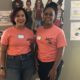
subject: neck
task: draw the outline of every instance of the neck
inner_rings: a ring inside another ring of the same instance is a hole
[[[45,24],[44,23],[44,28],[47,29],[51,28],[52,26],[52,24],[47,25]]]
[[[20,26],[16,25],[15,27],[18,29],[24,29],[26,27],[24,26]]]
[[[27,10],[31,10],[31,7],[27,7]]]

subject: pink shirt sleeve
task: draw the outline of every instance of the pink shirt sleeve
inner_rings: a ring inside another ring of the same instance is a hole
[[[61,30],[58,36],[57,41],[57,48],[64,47],[67,45],[67,44],[64,32],[65,31]]]
[[[9,35],[8,31],[4,31],[1,37],[1,44],[6,45],[10,44],[9,43]]]

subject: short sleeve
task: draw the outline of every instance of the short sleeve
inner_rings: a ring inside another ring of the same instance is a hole
[[[65,31],[61,30],[57,37],[57,48],[64,47],[67,45],[67,44],[64,32]]]
[[[9,33],[6,31],[4,31],[1,37],[1,44],[6,45],[10,44],[9,43]]]

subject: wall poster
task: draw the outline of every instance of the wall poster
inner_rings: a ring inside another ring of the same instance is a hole
[[[10,15],[11,11],[0,11],[0,26],[8,26],[13,24],[10,22]]]
[[[70,40],[80,40],[80,22],[72,22],[71,25],[71,30],[70,33],[71,31],[70,36]]]
[[[80,1],[71,1],[71,5],[70,18],[72,20],[80,20]]]

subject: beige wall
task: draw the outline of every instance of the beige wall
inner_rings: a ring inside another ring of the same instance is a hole
[[[11,8],[11,0],[0,0],[0,10],[10,10]]]
[[[7,11],[11,10],[11,0],[0,0],[0,11],[6,11],[9,10]],[[5,27],[1,26],[0,25],[0,30],[5,29]]]

